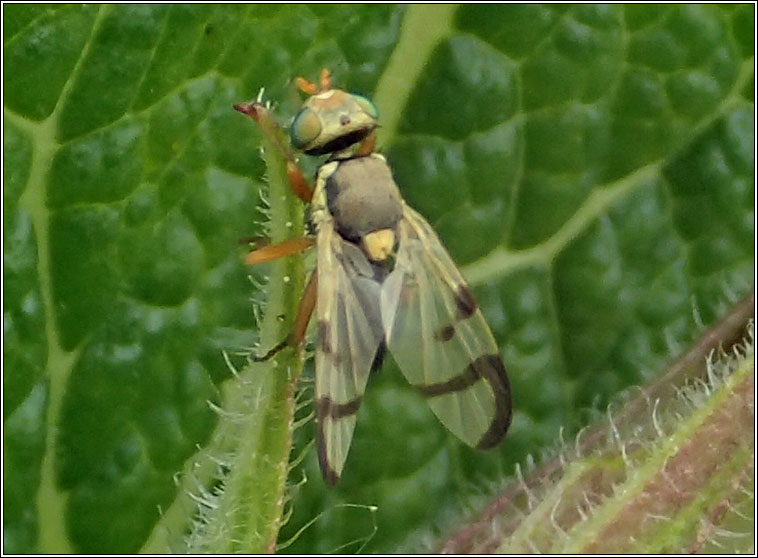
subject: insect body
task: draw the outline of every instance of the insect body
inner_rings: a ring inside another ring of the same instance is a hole
[[[302,88],[312,94],[294,120],[290,131],[293,144],[307,154],[330,154],[329,158],[317,171],[311,214],[316,233],[317,261],[315,275],[305,293],[315,290],[318,338],[315,352],[317,440],[319,463],[326,483],[333,486],[342,474],[356,423],[356,417],[370,372],[380,363],[385,350],[389,350],[409,382],[423,395],[440,421],[467,445],[482,449],[492,448],[503,439],[511,420],[511,394],[506,372],[496,344],[471,291],[428,223],[404,202],[385,158],[372,150],[378,111],[367,99],[329,88],[328,74],[322,73],[321,91],[307,81]]]

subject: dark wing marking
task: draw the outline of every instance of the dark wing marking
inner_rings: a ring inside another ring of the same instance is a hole
[[[371,265],[358,247],[345,241],[334,230],[331,220],[325,220],[320,226],[317,241],[318,257],[317,262],[318,284],[317,306],[318,332],[315,361],[316,365],[315,382],[317,429],[317,447],[320,467],[326,483],[333,486],[340,477],[349,450],[359,408],[371,368],[375,361],[383,336],[379,305],[381,284],[374,279]]]
[[[383,284],[381,295],[382,319],[389,349],[408,381],[424,395],[435,414],[448,429],[470,446],[486,449],[495,446],[504,436],[511,421],[511,392],[505,369],[497,346],[472,293],[431,228],[419,214],[404,204],[404,215],[398,226],[398,251],[395,267]]]

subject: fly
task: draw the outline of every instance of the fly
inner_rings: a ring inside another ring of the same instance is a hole
[[[316,311],[315,378],[316,436],[319,464],[326,483],[333,487],[340,478],[349,450],[359,409],[370,372],[381,364],[385,349],[390,351],[407,380],[426,400],[438,419],[456,436],[471,447],[489,449],[501,442],[510,424],[512,410],[510,384],[496,343],[471,290],[428,222],[404,202],[386,159],[374,150],[378,111],[369,99],[331,87],[329,72],[323,69],[319,86],[299,77],[296,84],[309,96],[291,124],[289,137],[293,146],[307,155],[328,155],[326,162],[317,169],[313,190],[286,148],[279,146],[287,160],[288,176],[294,193],[310,205],[315,238],[294,239],[253,250],[247,257],[248,264],[268,261],[316,245],[318,262],[305,288],[292,335],[256,361],[266,360],[286,346],[300,346],[312,313]],[[265,115],[266,108],[258,102],[234,106],[257,120]]]

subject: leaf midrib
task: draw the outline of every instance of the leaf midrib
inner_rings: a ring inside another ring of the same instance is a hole
[[[56,313],[52,291],[51,260],[49,237],[51,215],[46,203],[46,179],[59,145],[57,140],[59,117],[103,20],[111,8],[106,5],[99,9],[92,26],[89,37],[50,115],[44,121],[32,122],[4,108],[4,118],[11,122],[24,132],[31,143],[31,154],[30,171],[26,186],[18,202],[28,213],[34,230],[38,258],[37,271],[45,316],[45,336],[47,343],[47,363],[44,376],[48,381],[49,398],[45,421],[46,425],[45,452],[41,460],[40,483],[37,494],[38,532],[38,543],[36,551],[42,553],[73,553],[65,523],[68,494],[59,490],[56,472],[58,468],[56,447],[57,431],[63,406],[63,400],[70,373],[78,359],[79,349],[68,351],[63,347],[57,327]]]

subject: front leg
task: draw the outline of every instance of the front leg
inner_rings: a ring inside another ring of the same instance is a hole
[[[245,263],[249,265],[254,265],[278,259],[301,251],[313,246],[315,240],[309,236],[289,239],[275,244],[268,244],[259,240],[256,243],[254,247],[246,256]]]
[[[314,192],[296,162],[294,156],[287,146],[281,140],[283,134],[271,111],[262,103],[258,101],[253,102],[235,104],[234,108],[240,112],[249,116],[257,123],[261,130],[280,153],[282,157],[286,160],[287,174],[292,191],[297,197],[306,202],[310,202]]]

